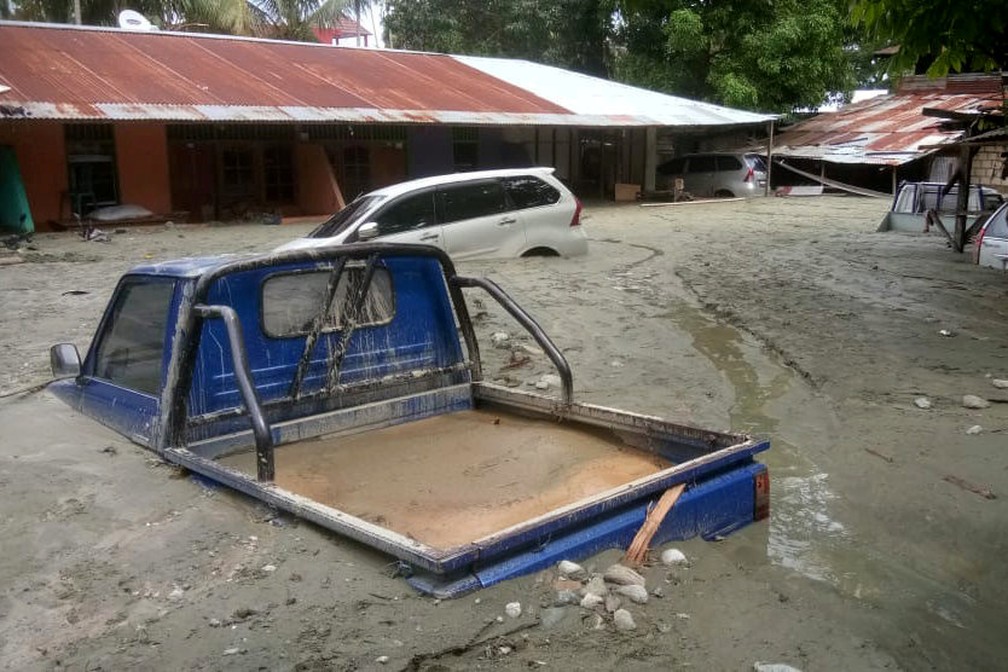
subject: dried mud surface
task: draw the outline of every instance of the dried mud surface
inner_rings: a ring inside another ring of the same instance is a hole
[[[1003,606],[1008,595],[1008,403],[990,378],[1008,378],[1008,278],[951,253],[937,237],[873,233],[887,203],[855,198],[821,197],[641,208],[635,205],[588,207],[585,225],[592,241],[588,257],[461,263],[461,272],[491,276],[536,317],[573,364],[576,398],[707,427],[765,434],[771,438],[772,518],[715,543],[692,540],[676,545],[691,559],[688,568],[645,567],[649,588],[661,587],[664,597],[629,606],[638,630],[620,634],[575,607],[554,610],[554,572],[518,578],[451,602],[420,597],[395,575],[390,558],[172,468],[112,432],[71,412],[47,392],[17,393],[48,380],[48,344],[67,340],[85,349],[120,274],[141,260],[270,249],[309,226],[153,227],[112,234],[112,243],[85,243],[68,234],[39,235],[21,263],[0,265],[0,535],[0,666],[9,670],[228,669],[350,670],[355,669],[751,669],[754,661],[782,662],[807,670],[994,669],[1007,657]],[[487,298],[466,294],[479,325],[487,377],[524,388],[552,371],[546,359]],[[966,393],[992,399],[989,409],[969,410],[960,403]],[[584,562],[599,572],[619,556],[614,550]],[[524,605],[519,619],[502,616],[511,600]],[[930,410],[915,406],[918,396],[931,399]],[[494,348],[489,335],[509,334]]]

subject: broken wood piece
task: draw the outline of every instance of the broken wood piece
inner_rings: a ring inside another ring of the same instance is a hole
[[[996,499],[996,495],[988,488],[973,484],[959,477],[952,475],[945,475],[943,480],[970,492],[972,492],[990,500]]]
[[[650,544],[660,525],[664,520],[685,489],[685,484],[679,484],[666,490],[655,506],[649,511],[642,526],[632,541],[625,556],[625,562],[631,566],[640,566],[644,562]]]
[[[890,456],[886,455],[875,450],[870,448],[864,448],[865,452],[880,458],[891,464],[894,463],[894,458]]]

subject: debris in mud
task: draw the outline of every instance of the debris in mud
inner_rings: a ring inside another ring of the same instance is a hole
[[[385,655],[381,655],[381,656],[376,657],[375,662],[381,664],[387,664],[390,660],[389,656]]]
[[[801,670],[789,665],[781,663],[771,663],[755,662],[753,668],[754,672],[801,672]]]
[[[918,397],[914,399],[914,405],[921,409],[930,409],[932,406],[932,402],[926,397]]]
[[[508,361],[501,368],[501,370],[506,370],[523,367],[531,362],[531,358],[525,355],[521,355],[514,351],[512,351]]]
[[[490,339],[494,347],[499,348],[506,347],[507,343],[510,339],[510,335],[505,332],[495,332],[491,334]]]
[[[673,548],[671,549],[667,549],[661,553],[660,557],[661,563],[667,566],[684,565],[688,563],[686,556],[678,549]]]
[[[112,445],[108,445],[98,451],[101,453],[109,455],[110,457],[117,455],[118,451],[116,447]]]
[[[994,387],[1000,389],[1008,389],[1008,379],[992,379],[991,382]]]
[[[636,625],[630,612],[624,609],[617,609],[613,616],[614,624],[617,630],[622,632],[631,631],[636,629]]]
[[[871,448],[865,448],[865,452],[877,457],[891,464],[895,462],[894,458]]]
[[[990,500],[996,499],[996,495],[989,488],[973,484],[959,477],[952,475],[946,475],[941,479],[967,491],[972,492]]]
[[[953,331],[946,329],[942,329],[938,332],[940,336],[947,337],[952,337],[956,335]]]
[[[508,616],[512,618],[516,618],[520,616],[522,612],[521,604],[518,602],[509,602],[505,607],[505,612]]]
[[[980,425],[973,425],[967,429],[965,433],[968,435],[978,435],[983,431],[983,427]]]
[[[979,396],[967,394],[962,397],[962,406],[969,409],[982,409],[987,408],[991,405],[989,401]]]
[[[264,573],[272,573],[278,570],[276,566],[272,564],[266,564],[260,569]]]

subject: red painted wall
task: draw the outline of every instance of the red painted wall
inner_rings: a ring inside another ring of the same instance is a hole
[[[63,128],[60,122],[26,121],[13,122],[0,122],[0,143],[14,147],[35,225],[37,230],[47,230],[49,221],[70,217],[69,201],[64,199],[68,187],[68,178]]]
[[[166,128],[163,124],[145,123],[117,124],[114,131],[120,202],[124,204],[135,204],[146,208],[156,214],[166,214],[172,210]]]
[[[297,202],[303,215],[322,215],[334,213],[344,207],[343,197],[324,148],[320,145],[305,143],[300,143],[295,146],[295,156],[297,183]]]

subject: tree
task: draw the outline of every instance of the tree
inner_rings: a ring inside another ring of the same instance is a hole
[[[614,0],[555,0],[547,4],[536,0],[489,0],[482,2],[467,0],[392,0],[387,2],[384,18],[386,44],[396,48],[459,54],[522,58],[603,76],[607,74],[609,58],[609,40],[613,31]]]
[[[856,0],[852,13],[853,19],[866,27],[873,38],[899,46],[898,52],[891,58],[889,68],[896,75],[910,70],[935,76],[944,76],[950,72],[998,70],[1008,68],[1008,4],[1003,0],[975,0],[971,2],[958,2],[950,0]]]
[[[850,92],[856,84],[853,63],[860,45],[847,17],[847,0],[722,0],[716,3],[699,0],[628,0],[620,12],[619,49],[615,65],[615,77],[629,83],[740,108],[784,112],[800,107],[818,107],[831,94]]]

